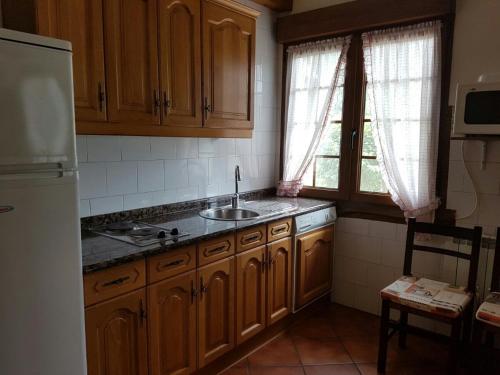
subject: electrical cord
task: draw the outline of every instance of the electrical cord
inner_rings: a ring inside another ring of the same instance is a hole
[[[478,195],[476,186],[470,170],[465,161],[464,147],[465,141],[462,141],[461,147],[462,161],[464,167],[471,181],[473,189],[474,195],[473,194],[474,200],[474,205],[472,210],[467,215],[455,218],[457,219],[455,220],[462,220],[468,218],[473,215],[476,210],[478,206]]]

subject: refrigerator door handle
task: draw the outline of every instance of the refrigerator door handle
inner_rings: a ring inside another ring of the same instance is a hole
[[[64,169],[60,163],[54,164],[42,164],[20,165],[0,165],[0,181],[13,180],[40,179],[48,179],[61,178],[74,175],[75,170],[69,169]]]

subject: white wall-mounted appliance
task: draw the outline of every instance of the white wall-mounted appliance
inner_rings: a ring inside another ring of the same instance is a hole
[[[456,95],[454,122],[454,135],[458,136],[471,135],[500,135],[500,82],[491,82],[481,78],[479,82],[472,84],[459,84],[457,88]]]
[[[78,179],[75,140],[71,43],[4,29],[0,29],[0,262],[0,375],[86,375],[80,227],[78,208]]]

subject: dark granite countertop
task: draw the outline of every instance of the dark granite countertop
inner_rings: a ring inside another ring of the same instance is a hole
[[[150,255],[158,254],[208,238],[213,237],[240,229],[288,217],[292,217],[332,206],[334,202],[304,198],[289,198],[265,197],[266,201],[273,201],[292,204],[296,206],[295,210],[247,221],[220,221],[205,219],[199,216],[199,209],[153,217],[140,220],[152,224],[163,225],[168,223],[169,228],[176,227],[181,231],[188,232],[189,236],[182,237],[176,242],[159,243],[144,247],[141,247],[96,234],[88,230],[82,230],[82,251],[83,273],[91,272],[134,260]]]

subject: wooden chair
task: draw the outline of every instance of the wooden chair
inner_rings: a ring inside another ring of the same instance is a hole
[[[495,335],[500,334],[500,327],[497,326],[476,318],[474,322],[473,342],[477,353],[479,353],[484,333],[486,337],[486,346],[489,353],[494,353],[494,339]],[[497,230],[496,242],[493,265],[490,292],[500,292],[500,226]],[[483,362],[481,356],[477,356],[479,362]]]
[[[440,311],[428,311],[396,302],[382,296],[382,307],[379,344],[379,351],[377,368],[379,373],[385,373],[388,342],[390,338],[395,332],[399,331],[399,346],[405,349],[408,326],[408,314],[418,315],[440,321],[452,325],[449,364],[449,374],[455,373],[456,365],[460,343],[461,333],[463,324],[464,338],[470,338],[473,315],[473,305],[478,269],[478,264],[482,233],[482,228],[477,226],[473,229],[445,226],[427,223],[417,223],[415,219],[409,219],[403,272],[403,276],[411,276],[413,251],[419,251],[439,254],[469,260],[469,267],[467,289],[472,295],[471,301],[462,311],[453,314]],[[471,254],[440,248],[415,244],[415,233],[431,234],[472,241]],[[390,320],[390,308],[400,310],[400,321],[396,322]]]

